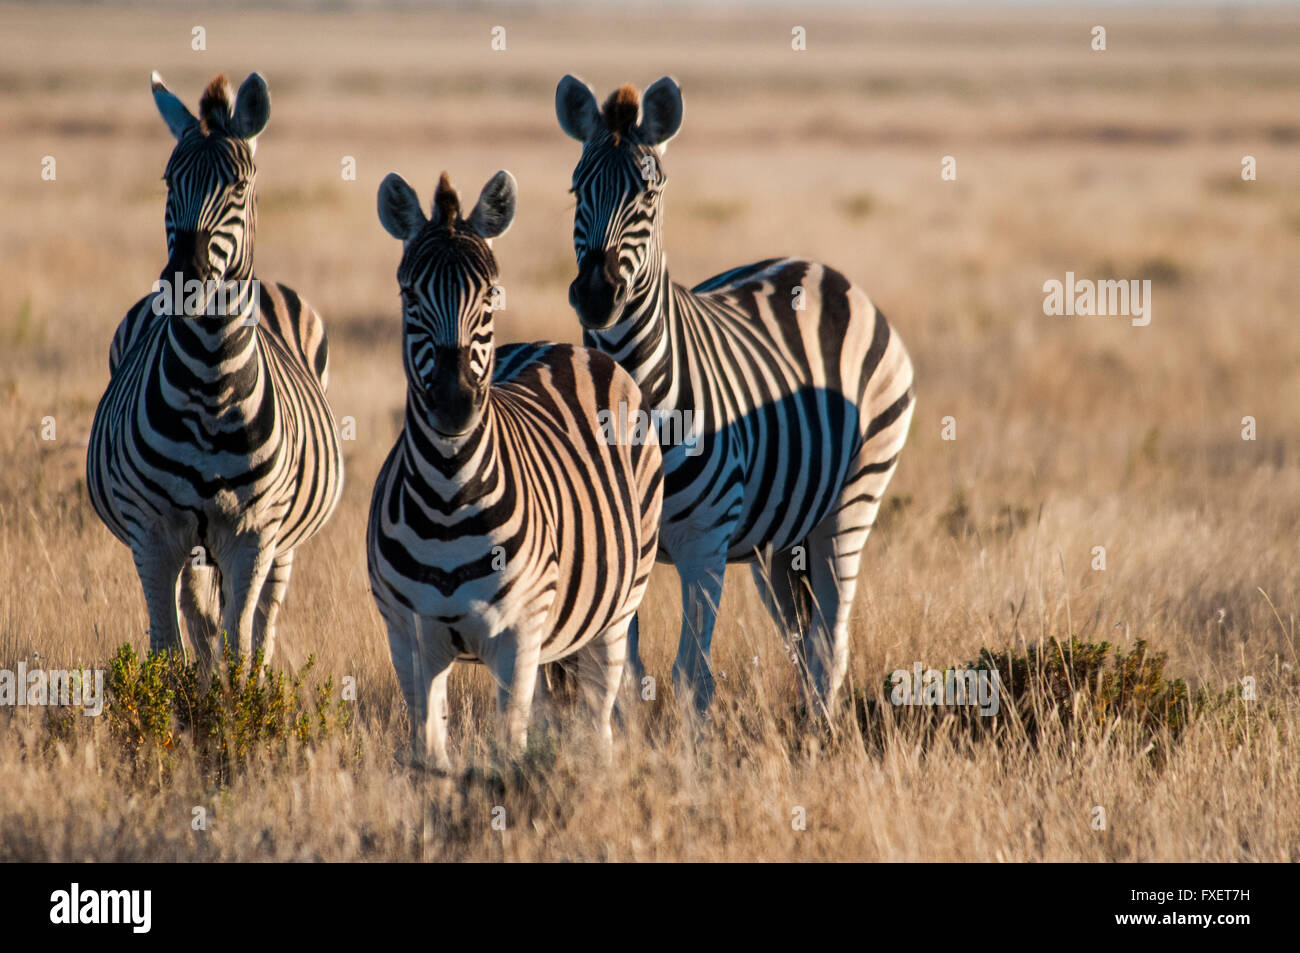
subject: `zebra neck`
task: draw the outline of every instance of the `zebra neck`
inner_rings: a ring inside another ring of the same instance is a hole
[[[677,392],[675,367],[671,357],[671,330],[677,294],[682,290],[672,282],[668,272],[666,257],[657,243],[645,269],[630,290],[620,320],[608,329],[588,332],[595,346],[612,357],[632,375],[654,408],[671,407]]]
[[[439,433],[433,426],[433,416],[424,396],[413,388],[408,388],[404,427],[401,439],[408,466],[403,480],[415,486],[421,496],[432,494],[449,505],[463,506],[495,493],[501,478],[498,451],[499,432],[490,393],[476,425],[465,434],[453,437]]]
[[[188,376],[193,383],[210,386],[237,375],[247,375],[251,367],[255,367],[259,344],[256,326],[260,318],[259,294],[256,282],[246,286],[251,292],[217,297],[213,306],[205,307],[199,315],[186,314],[183,308],[173,308],[167,322],[165,352],[178,360],[181,378]]]

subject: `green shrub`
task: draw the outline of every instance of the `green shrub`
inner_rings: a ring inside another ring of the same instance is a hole
[[[891,709],[894,724],[918,726],[923,740],[929,740],[947,719],[955,719],[972,740],[990,739],[997,743],[1025,741],[1033,745],[1042,744],[1049,731],[1054,738],[1074,737],[1087,732],[1124,738],[1156,757],[1162,757],[1168,744],[1179,740],[1198,708],[1184,680],[1165,677],[1166,655],[1149,651],[1146,641],[1139,640],[1129,652],[1113,651],[1110,642],[1085,643],[1072,638],[1067,645],[1057,640],[1027,646],[1023,652],[982,648],[977,658],[959,668],[996,673],[999,687],[998,714],[984,717],[977,706],[893,706],[889,701],[893,687],[892,673],[884,676],[884,700],[858,699],[855,708],[866,738],[882,741],[882,707]]]
[[[982,648],[977,660],[966,665],[997,672],[1002,685],[1004,709],[1009,700],[1028,738],[1036,741],[1048,718],[1057,718],[1062,724],[1112,729],[1123,723],[1140,736],[1143,744],[1158,740],[1167,733],[1175,739],[1185,730],[1192,710],[1185,680],[1165,678],[1165,653],[1149,653],[1146,641],[1138,640],[1130,652],[1118,651],[1111,657],[1111,643],[1082,643],[1072,638],[1068,646],[1056,640],[1028,646],[1024,655],[1008,651],[997,653]]]
[[[295,757],[329,737],[350,730],[353,710],[348,703],[334,700],[333,677],[317,685],[311,705],[301,698],[303,681],[314,665],[314,656],[292,677],[266,666],[261,649],[249,660],[227,642],[217,671],[207,678],[198,662],[187,662],[177,654],[149,652],[142,659],[128,642],[122,645],[108,665],[106,714],[110,733],[121,745],[131,768],[136,775],[157,776],[161,784],[170,779],[179,751],[191,751],[205,777],[222,784],[260,755],[279,762]]]

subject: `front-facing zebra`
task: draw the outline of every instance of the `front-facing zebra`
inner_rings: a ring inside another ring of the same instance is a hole
[[[459,200],[444,172],[427,221],[412,188],[396,173],[385,178],[378,195],[379,220],[404,245],[398,276],[403,312],[402,352],[408,383],[404,427],[377,480],[367,529],[371,586],[388,631],[391,654],[409,713],[413,762],[447,771],[447,678],[455,659],[483,662],[493,675],[507,739],[516,749],[524,743],[539,664],[577,653],[578,670],[606,742],[612,739],[610,718],[624,666],[627,634],[655,560],[662,493],[661,455],[657,443],[612,440],[611,412],[636,417],[643,404],[637,384],[613,360],[596,351],[557,343],[493,347],[497,265],[489,243],[512,224],[516,195],[514,179],[504,170],[487,183],[470,215],[461,217]]]
[[[269,118],[269,94],[262,76],[250,74],[233,101],[224,75],[213,80],[202,97],[198,119],[153,74],[152,89],[156,105],[177,141],[163,176],[167,184],[166,225],[169,259],[154,292],[133,306],[117,329],[110,352],[110,382],[94,417],[87,462],[87,482],[93,506],[110,530],[131,548],[149,611],[151,649],[181,649],[178,599],[197,653],[210,663],[217,636],[223,631],[245,654],[261,646],[269,659],[274,650],[277,615],[286,591],[295,548],[321,528],[337,504],[344,470],[333,418],[325,398],[327,351],[324,330],[318,315],[290,288],[257,282],[253,272],[255,140]]]
[[[584,146],[571,183],[577,198],[573,238],[579,267],[569,297],[584,327],[584,342],[613,356],[637,379],[653,409],[693,420],[694,440],[664,448],[665,492],[660,553],[678,568],[683,592],[683,623],[674,672],[703,710],[711,701],[710,645],[727,562],[750,561],[761,592],[781,625],[809,627],[801,645],[810,703],[826,709],[837,693],[847,669],[848,622],[864,545],[905,440],[913,408],[912,365],[900,339],[863,292],[832,268],[799,258],[770,259],[722,273],[689,290],[669,279],[662,237],[663,145],[677,133],[683,116],[680,89],[668,76],[651,85],[641,101],[633,87],[623,86],[599,109],[592,89],[571,75],[556,88],[559,125]]]

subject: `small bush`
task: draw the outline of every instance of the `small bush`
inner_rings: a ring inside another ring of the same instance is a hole
[[[1110,642],[1086,643],[1073,639],[1067,644],[1054,640],[1029,646],[1023,652],[982,649],[977,658],[959,668],[996,673],[1000,705],[996,715],[984,716],[976,705],[894,707],[890,701],[893,684],[892,673],[884,676],[884,700],[858,699],[855,708],[866,738],[883,741],[881,708],[891,708],[895,724],[917,726],[926,741],[951,717],[974,740],[991,740],[999,744],[1024,742],[1039,746],[1050,733],[1054,737],[1094,731],[1100,736],[1118,735],[1160,758],[1168,743],[1179,740],[1198,708],[1184,680],[1165,678],[1165,654],[1149,652],[1146,641],[1139,640],[1129,652],[1113,652]]]
[[[1191,713],[1188,687],[1183,679],[1168,680],[1164,675],[1165,653],[1149,653],[1146,641],[1138,640],[1131,651],[1112,654],[1110,642],[1082,643],[1072,638],[1067,646],[1056,640],[1029,646],[1023,655],[1008,651],[996,653],[985,648],[967,667],[997,672],[1002,686],[1004,711],[1009,701],[1030,740],[1037,740],[1046,719],[1055,717],[1065,724],[1092,725],[1102,729],[1126,723],[1150,741],[1167,732],[1175,738],[1185,729]]]
[[[284,761],[332,736],[350,730],[353,711],[348,703],[335,700],[332,676],[317,686],[310,706],[301,699],[303,681],[314,665],[314,655],[292,678],[265,665],[261,649],[249,660],[227,642],[217,671],[208,679],[197,662],[187,662],[176,654],[148,652],[142,659],[128,642],[119,648],[109,665],[106,713],[110,733],[120,743],[134,774],[158,777],[162,784],[170,778],[178,750],[191,749],[203,774],[218,784],[247,767],[255,755]]]

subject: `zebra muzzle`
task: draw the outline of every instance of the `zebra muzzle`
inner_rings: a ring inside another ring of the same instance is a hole
[[[463,434],[471,428],[486,394],[488,381],[475,378],[471,365],[471,348],[436,347],[433,378],[427,389],[436,428],[442,433],[452,436]]]
[[[626,287],[619,276],[617,251],[593,249],[584,253],[580,259],[578,275],[570,285],[569,300],[584,327],[594,329],[606,328],[615,322],[626,297]]]
[[[210,245],[211,237],[207,229],[195,230],[178,230],[173,233],[172,248],[168,263],[164,271],[164,278],[170,280],[173,275],[179,272],[188,280],[206,281],[211,275]]]

